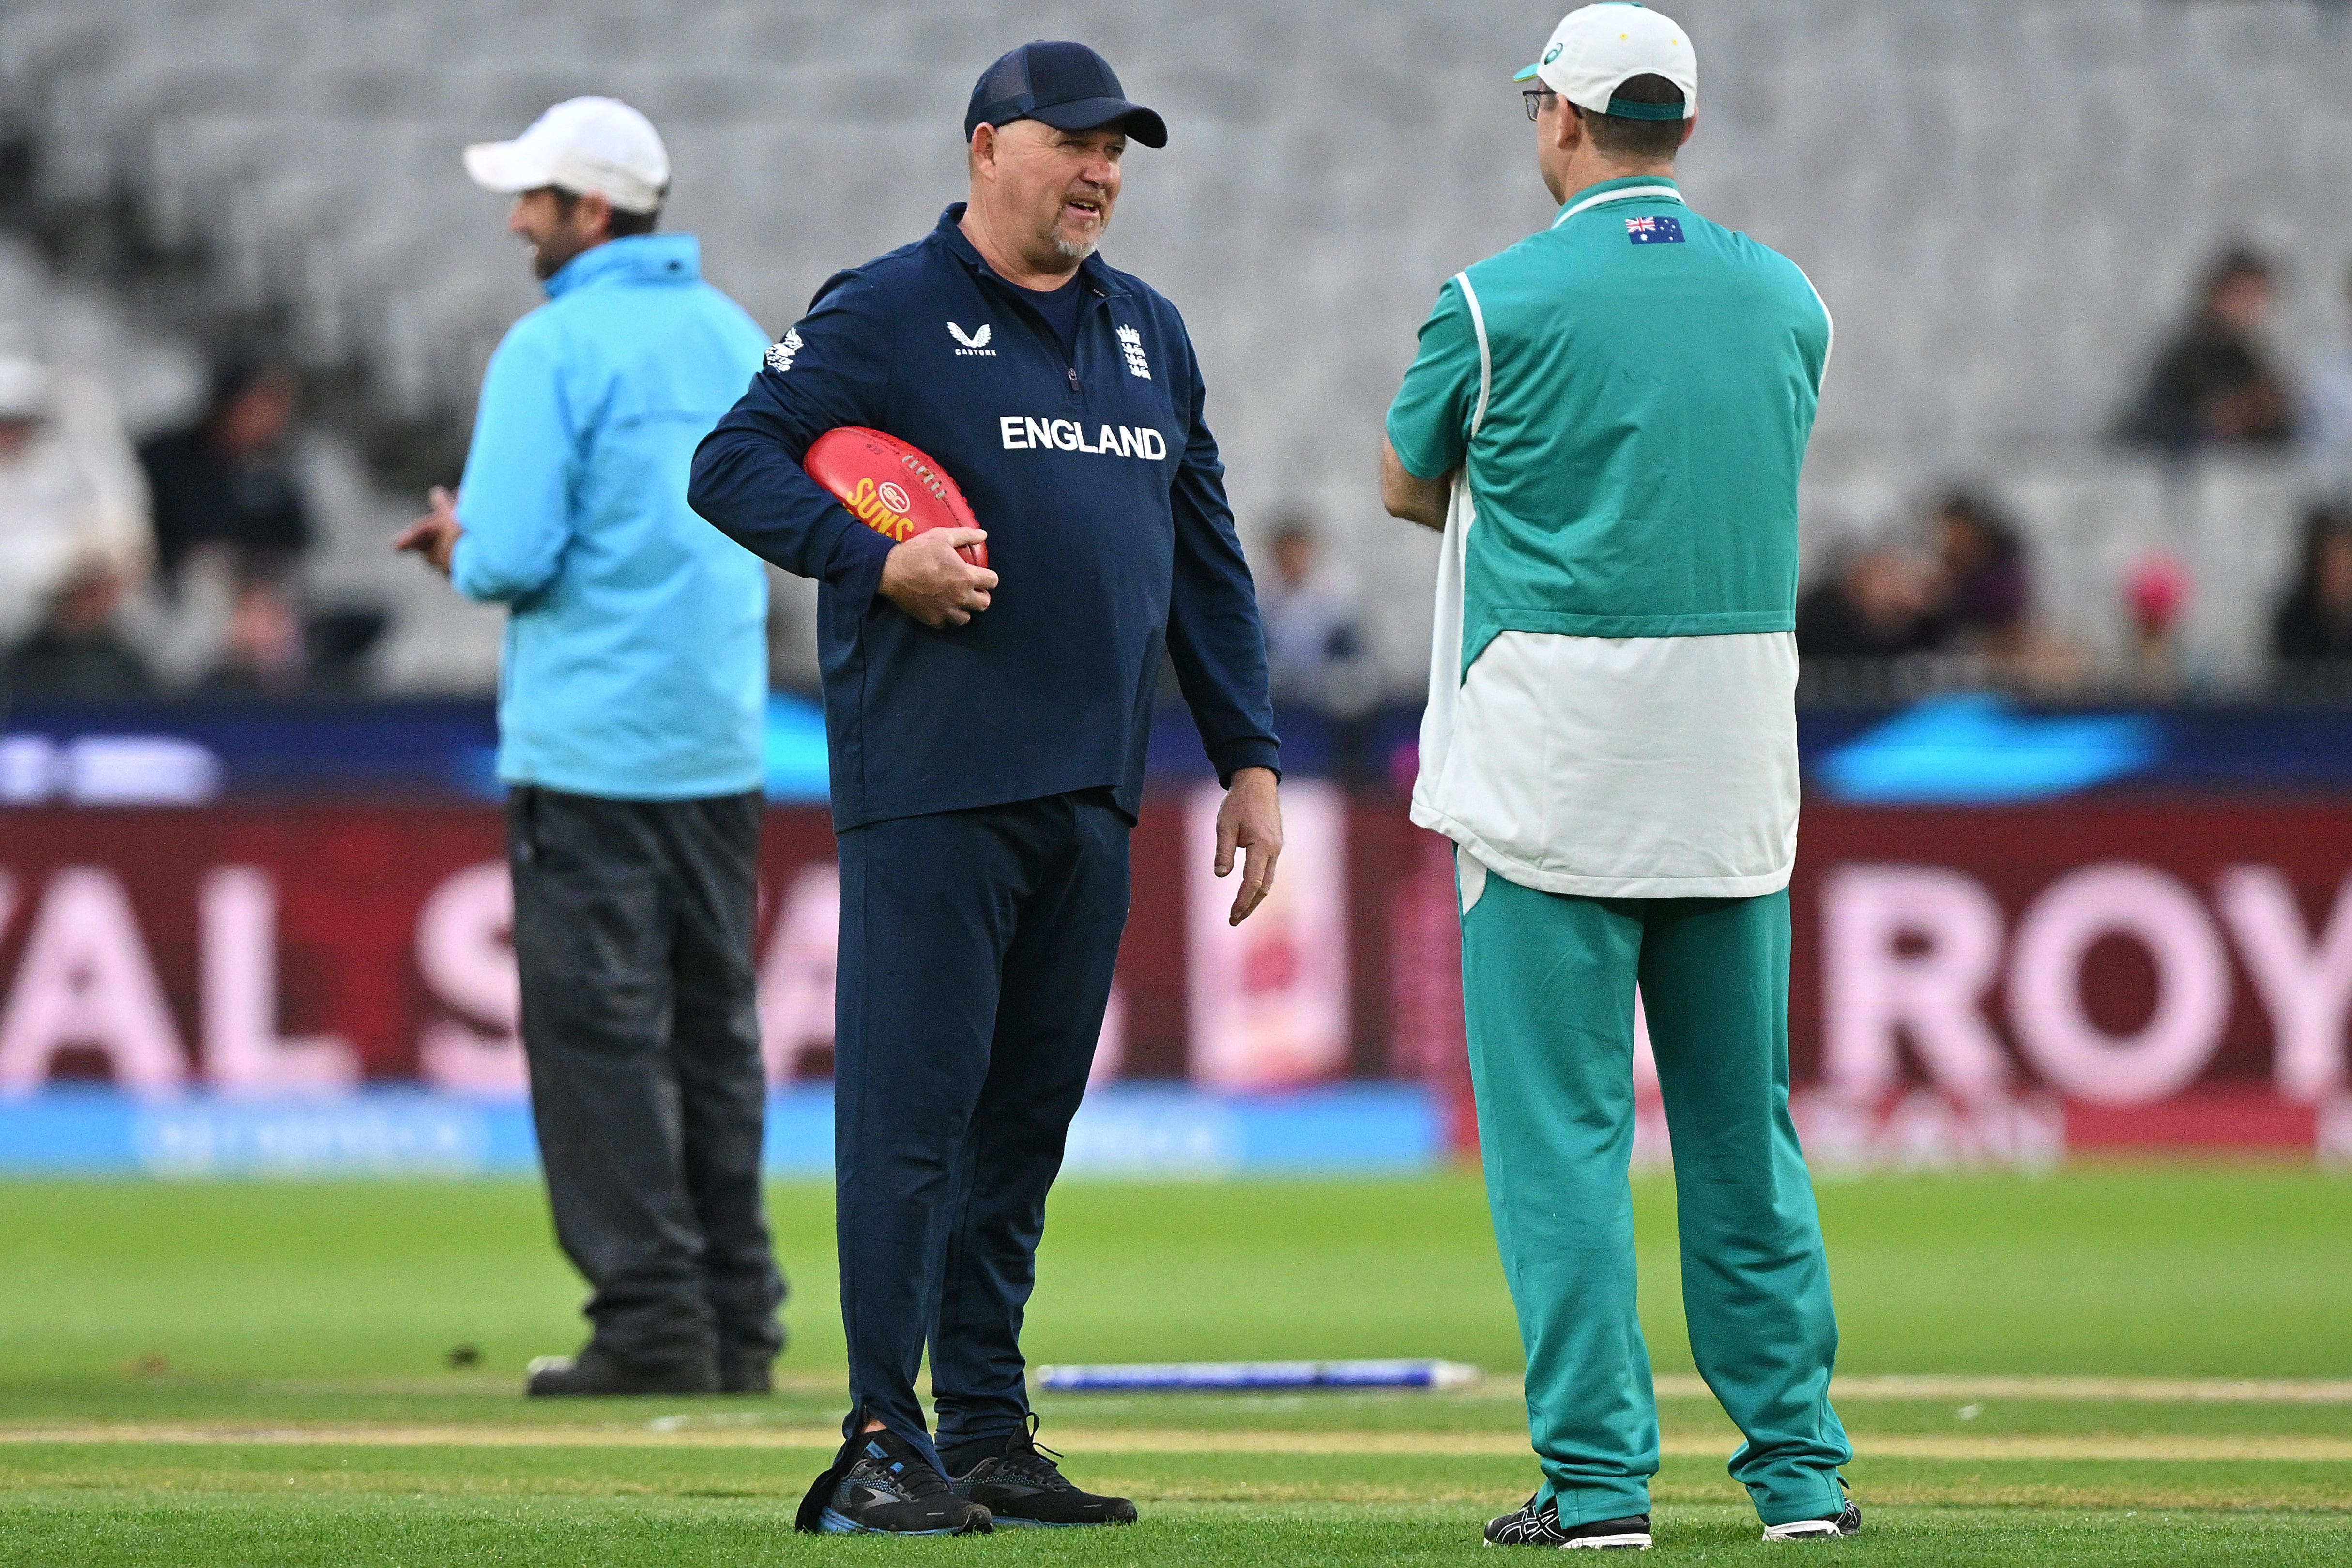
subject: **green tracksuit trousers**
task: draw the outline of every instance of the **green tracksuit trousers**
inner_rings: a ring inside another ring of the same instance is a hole
[[[1638,1319],[1629,1163],[1635,1123],[1632,1068],[1636,983],[1643,998],[1672,1139],[1685,1315],[1696,1365],[1746,1438],[1728,1462],[1767,1525],[1836,1514],[1843,1503],[1837,1471],[1852,1453],[1827,1395],[1837,1340],[1814,1196],[1789,1112],[1787,1030],[1790,920],[1787,893],[1744,899],[1594,899],[1536,892],[1473,868],[1464,879],[1463,951],[1466,1020],[1485,1175],[1498,1246],[1523,1336],[1530,1439],[1564,1525],[1644,1513],[1660,1449],[1650,1363]]]

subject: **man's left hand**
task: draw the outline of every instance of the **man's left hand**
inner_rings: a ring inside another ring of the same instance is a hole
[[[1217,818],[1217,850],[1213,872],[1222,879],[1234,869],[1236,848],[1244,852],[1243,877],[1229,915],[1229,924],[1237,925],[1258,907],[1271,889],[1283,840],[1277,789],[1277,775],[1270,768],[1254,766],[1234,772]]]
[[[395,551],[416,553],[445,578],[451,574],[453,553],[464,531],[454,512],[455,497],[446,488],[434,486],[428,496],[431,510],[404,531],[394,542]]]

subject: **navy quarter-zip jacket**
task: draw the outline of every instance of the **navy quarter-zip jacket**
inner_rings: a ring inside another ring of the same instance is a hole
[[[820,642],[835,829],[1106,787],[1130,820],[1138,810],[1156,681],[1164,645],[1221,781],[1245,766],[1279,767],[1255,588],[1234,529],[1194,352],[1176,308],[1141,281],[1091,256],[1080,268],[1083,300],[1074,351],[1066,349],[1036,308],[991,269],[960,230],[961,203],[923,239],[830,279],[694,456],[689,500],[695,510],[747,549],[788,571],[821,580]],[[1002,578],[990,608],[961,627],[926,628],[876,592],[890,542],[856,519],[799,465],[817,436],[844,424],[878,428],[919,446],[953,476],[988,536],[989,564]]]

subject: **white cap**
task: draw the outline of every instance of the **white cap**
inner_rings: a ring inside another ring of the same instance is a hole
[[[50,379],[47,370],[39,361],[17,353],[0,351],[0,421],[38,420],[48,412]]]
[[[1609,0],[1570,12],[1558,26],[1538,62],[1516,74],[1514,80],[1538,79],[1586,111],[1654,120],[1689,118],[1696,113],[1697,80],[1695,51],[1686,33],[1671,19],[1632,0]],[[1678,112],[1670,106],[1611,102],[1618,88],[1629,78],[1645,74],[1660,75],[1681,89],[1684,103]]]
[[[464,151],[465,166],[472,180],[487,189],[509,194],[552,185],[577,194],[602,193],[618,209],[647,214],[660,207],[669,184],[670,165],[664,145],[651,123],[633,107],[606,97],[579,97],[551,106],[515,141],[472,144]]]

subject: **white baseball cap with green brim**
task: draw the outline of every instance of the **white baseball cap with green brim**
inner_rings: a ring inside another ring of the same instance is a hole
[[[661,206],[670,180],[670,166],[665,147],[652,124],[635,109],[611,98],[580,96],[551,106],[516,140],[469,145],[463,158],[469,176],[484,188],[509,194],[553,186],[578,195],[600,193],[616,208],[634,213],[652,213]]]
[[[1686,119],[1696,113],[1697,82],[1695,51],[1685,31],[1665,16],[1629,0],[1609,0],[1568,13],[1555,30],[1539,60],[1517,73],[1513,80],[1537,79],[1587,111],[1644,120]],[[1647,74],[1662,77],[1681,89],[1681,106],[1640,103],[1616,98],[1617,89],[1627,78]]]

